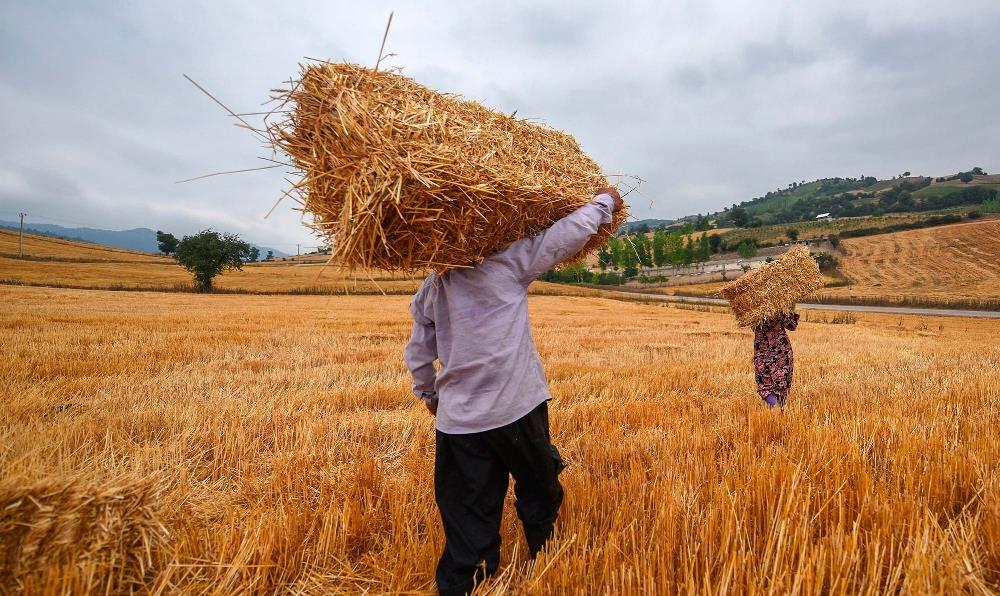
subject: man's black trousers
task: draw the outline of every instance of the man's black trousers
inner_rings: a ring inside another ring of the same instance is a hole
[[[536,556],[551,535],[563,496],[563,489],[557,478],[564,466],[557,450],[550,442],[547,403],[543,402],[528,414],[514,422],[499,428],[471,434],[454,434],[436,433],[435,494],[445,531],[446,545],[436,571],[437,586],[442,594],[466,594],[487,575],[494,573],[499,565],[501,516],[510,475],[515,481],[516,510],[523,525],[531,557]]]

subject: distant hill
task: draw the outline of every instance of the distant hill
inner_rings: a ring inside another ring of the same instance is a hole
[[[158,245],[156,241],[156,231],[148,228],[138,228],[127,230],[108,230],[84,227],[72,228],[49,224],[26,223],[24,228],[38,234],[81,241],[120,248],[158,254]],[[262,257],[270,250],[277,257],[287,256],[287,253],[269,247],[252,244],[258,248]],[[0,220],[0,227],[19,229],[19,222],[4,221]]]
[[[903,175],[886,181],[864,176],[857,178],[828,178],[807,182],[792,182],[787,188],[769,192],[762,196],[732,206],[709,216],[720,227],[754,227],[814,220],[819,215],[827,213],[832,217],[852,217],[935,211],[959,207],[974,208],[996,198],[1000,189],[1000,175],[989,175],[978,167],[969,171],[938,177]]]
[[[667,227],[677,222],[677,220],[669,219],[644,219],[642,220],[626,222],[621,226],[620,233],[630,233],[644,226],[650,230],[657,229],[663,227]]]

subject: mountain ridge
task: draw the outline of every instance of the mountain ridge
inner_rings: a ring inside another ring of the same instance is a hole
[[[56,237],[154,254],[159,254],[158,244],[156,240],[156,230],[142,227],[123,230],[112,230],[88,227],[78,227],[72,228],[51,224],[25,222],[24,230],[36,234]],[[272,250],[274,257],[284,257],[289,255],[285,252],[266,246],[250,243],[258,248],[262,257]],[[19,226],[19,222],[0,220],[0,227],[17,230]]]

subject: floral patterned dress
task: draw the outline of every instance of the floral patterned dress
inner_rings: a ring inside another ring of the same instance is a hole
[[[780,403],[784,404],[791,386],[793,369],[793,357],[791,345],[786,332],[795,330],[799,320],[799,313],[781,314],[766,320],[755,329],[754,352],[754,362],[758,394],[764,400],[769,395],[774,395]]]

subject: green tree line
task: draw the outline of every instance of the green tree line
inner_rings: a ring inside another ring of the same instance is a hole
[[[702,234],[698,240],[693,240],[689,230],[682,229],[670,232],[658,230],[650,235],[640,234],[613,237],[598,251],[598,265],[601,270],[613,269],[625,271],[628,278],[630,272],[637,271],[639,267],[685,266],[708,261],[711,255],[719,250],[719,236]]]

